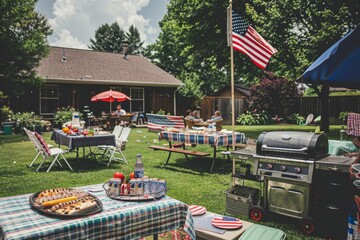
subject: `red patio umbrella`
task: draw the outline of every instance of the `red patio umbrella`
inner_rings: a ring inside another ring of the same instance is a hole
[[[132,99],[125,94],[117,91],[109,90],[98,94],[91,98],[91,101],[95,102],[96,101],[110,102],[110,113],[111,111],[111,103],[115,101],[122,102],[127,100],[131,100]]]

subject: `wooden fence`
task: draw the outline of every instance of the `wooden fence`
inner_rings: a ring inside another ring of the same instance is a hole
[[[330,124],[344,124],[339,118],[340,112],[353,112],[360,113],[360,96],[329,96],[329,120]],[[201,113],[201,117],[205,119],[209,118],[215,110],[220,110],[224,119],[224,124],[231,124],[231,98],[221,97],[204,97],[202,101]],[[294,105],[291,109],[287,109],[287,113],[298,113],[305,118],[311,113],[316,117],[321,115],[321,99],[316,96],[312,97],[300,97],[295,99]],[[235,119],[244,112],[247,107],[247,102],[243,99],[235,99]]]
[[[329,118],[330,124],[343,124],[339,118],[340,112],[353,112],[360,113],[360,96],[329,96]],[[304,97],[296,98],[294,106],[289,112],[298,113],[301,115],[306,117],[310,112],[316,116],[321,115],[321,98],[313,96],[315,97]]]

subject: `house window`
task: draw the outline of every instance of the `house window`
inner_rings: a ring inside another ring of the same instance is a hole
[[[130,89],[131,99],[131,112],[144,112],[144,89],[142,88],[132,88]]]
[[[40,87],[40,114],[45,115],[53,115],[57,108],[59,104],[59,89],[58,85],[44,85]]]

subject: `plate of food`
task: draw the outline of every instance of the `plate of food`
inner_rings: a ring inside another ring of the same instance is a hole
[[[192,216],[196,216],[205,214],[206,212],[206,208],[202,206],[194,205],[190,205],[189,207],[190,213],[191,211]]]
[[[201,131],[205,129],[205,127],[197,127],[193,126],[192,129],[194,130]]]
[[[31,207],[37,211],[43,214],[50,216],[64,218],[72,218],[81,217],[97,213],[102,211],[103,207],[102,202],[95,196],[82,190],[69,188],[55,188],[53,189],[48,189],[34,194],[30,196],[29,201]]]
[[[236,218],[230,217],[223,216],[225,217],[216,217],[212,218],[211,223],[216,227],[223,229],[236,229],[242,227],[242,221]]]

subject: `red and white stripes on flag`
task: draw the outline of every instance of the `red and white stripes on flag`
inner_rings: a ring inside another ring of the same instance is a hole
[[[241,17],[236,13],[232,10],[232,26],[233,30],[232,33],[232,37],[233,49],[247,55],[251,58],[252,62],[260,68],[265,69],[272,55],[278,51],[274,48],[263,38]]]
[[[162,131],[166,129],[164,128],[175,128],[180,129],[185,128],[184,121],[182,116],[165,115],[151,114],[146,114],[146,116],[148,120],[148,127],[149,131]]]

